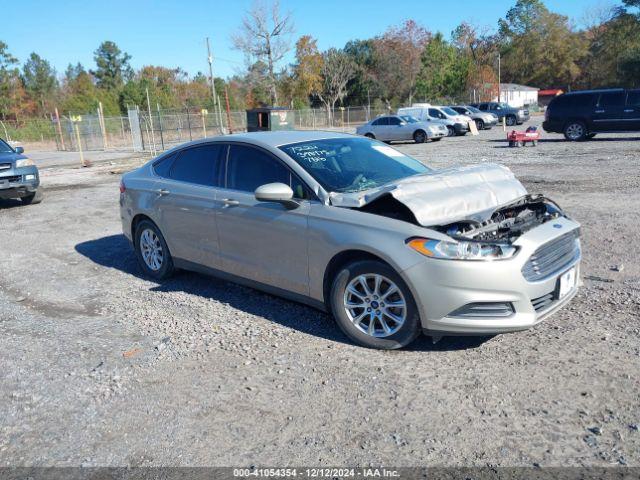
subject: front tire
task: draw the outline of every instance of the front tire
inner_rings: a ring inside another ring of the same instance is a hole
[[[483,121],[484,120],[478,119],[475,120],[477,130],[480,131],[484,129],[485,127],[485,125]]]
[[[509,126],[514,126],[517,124],[517,120],[515,116],[511,115],[508,115],[506,118],[506,125]]]
[[[587,136],[587,131],[586,126],[583,122],[579,121],[572,121],[565,126],[564,133],[565,138],[570,141],[580,141],[584,140]]]
[[[426,133],[422,130],[418,130],[413,134],[413,138],[416,143],[423,143],[426,141],[427,137]]]
[[[152,222],[148,220],[143,220],[136,226],[134,241],[135,251],[138,262],[145,275],[158,280],[169,278],[174,272],[174,267],[172,258],[168,247],[158,227]]]
[[[454,127],[450,126],[447,126],[448,134],[447,136],[451,137],[455,136],[456,133]]]
[[[25,205],[33,205],[41,203],[43,199],[43,193],[38,189],[37,191],[32,194],[21,198],[22,203]]]
[[[404,347],[416,339],[420,332],[420,320],[416,304],[408,287],[399,275],[388,265],[378,261],[358,261],[345,266],[335,277],[330,294],[330,308],[341,330],[352,340],[362,346],[379,349],[396,349]]]
[[[366,133],[364,136],[370,139],[375,139],[375,136],[371,133]]]

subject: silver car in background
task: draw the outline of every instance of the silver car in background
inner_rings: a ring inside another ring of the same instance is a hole
[[[123,231],[132,244],[142,271],[158,281],[171,275],[176,267],[211,274],[329,311],[347,336],[363,346],[387,349],[404,347],[423,332],[435,337],[464,334],[484,335],[528,329],[568,302],[577,292],[580,255],[579,224],[567,217],[555,203],[541,195],[530,195],[508,169],[493,163],[435,171],[386,144],[358,136],[329,132],[280,131],[237,134],[191,142],[175,148],[121,177],[120,212]]]
[[[471,118],[475,123],[478,130],[490,129],[498,123],[498,116],[488,112],[483,112],[476,108],[471,106],[461,105],[457,106],[451,106],[450,108],[462,115],[465,115]]]
[[[387,142],[398,141],[409,141],[413,140],[417,143],[423,143],[429,139],[434,141],[438,141],[443,137],[447,136],[447,128],[441,125],[430,125],[415,118],[409,115],[388,115],[378,117],[356,128],[356,133],[372,139],[376,139]]]

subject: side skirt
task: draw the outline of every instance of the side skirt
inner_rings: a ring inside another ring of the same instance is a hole
[[[328,312],[326,305],[322,302],[307,296],[262,283],[202,265],[186,260],[175,258],[173,260],[175,267],[181,269],[199,273],[252,288],[266,293],[309,306],[324,312]]]

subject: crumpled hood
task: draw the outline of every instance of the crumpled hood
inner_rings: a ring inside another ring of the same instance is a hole
[[[486,221],[495,210],[526,195],[527,191],[508,168],[497,164],[482,164],[440,170],[410,177],[376,189],[350,193],[330,193],[331,205],[355,208],[361,207],[388,193],[408,207],[422,226],[443,225],[463,220]]]

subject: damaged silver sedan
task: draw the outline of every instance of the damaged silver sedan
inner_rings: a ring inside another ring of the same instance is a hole
[[[435,171],[390,146],[369,139],[339,133],[290,131],[240,134],[201,140],[181,145],[122,177],[120,202],[123,231],[131,241],[143,272],[156,279],[165,279],[177,268],[207,273],[305,303],[332,313],[341,329],[351,340],[368,347],[391,349],[406,346],[422,332],[437,338],[446,335],[487,335],[528,329],[571,300],[579,285],[580,225],[568,217],[557,204],[541,195],[530,195],[507,167],[489,164]]]

